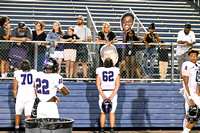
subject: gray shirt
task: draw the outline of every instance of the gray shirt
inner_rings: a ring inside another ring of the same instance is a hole
[[[32,32],[30,28],[28,26],[26,29],[24,33],[25,34],[20,34],[20,32],[19,32],[17,27],[15,27],[11,32],[10,38],[15,37],[26,37],[32,40]]]
[[[90,29],[85,26],[82,27],[76,26],[75,25],[74,32],[75,30],[74,34],[76,34],[80,39],[81,40],[87,41],[89,37],[90,35],[91,37],[91,33]]]
[[[0,40],[4,40],[3,36],[6,36],[7,32],[7,29],[1,26],[0,27]]]

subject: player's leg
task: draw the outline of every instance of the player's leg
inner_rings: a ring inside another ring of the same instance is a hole
[[[110,124],[111,130],[110,128],[110,133],[114,133],[114,129],[115,121],[115,113],[111,113],[109,114],[110,116]]]
[[[189,110],[189,105],[187,101],[185,99],[185,110],[186,114],[183,121],[183,129],[185,129],[187,127],[188,123],[187,115]]]
[[[191,130],[195,125],[198,121],[191,123],[189,122],[187,126],[183,131],[182,133],[189,133]]]
[[[100,128],[100,133],[104,133],[104,127],[106,118],[106,114],[105,113],[101,113],[100,118],[100,126],[101,130]]]
[[[15,117],[15,129],[19,129],[21,117],[22,112],[24,108],[24,104],[23,101],[16,100],[15,109],[16,114]]]
[[[35,100],[36,99],[32,99],[31,101],[25,103],[25,107],[24,111],[25,115],[25,119],[30,119],[31,118],[31,114],[32,110]]]

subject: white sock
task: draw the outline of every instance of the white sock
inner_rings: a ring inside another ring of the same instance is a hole
[[[188,123],[188,120],[184,118],[183,125],[183,130],[187,127]]]
[[[1,77],[4,78],[7,76],[5,74],[1,74]]]
[[[185,128],[182,133],[189,133],[191,129]]]
[[[15,129],[19,129],[19,126],[15,126]]]

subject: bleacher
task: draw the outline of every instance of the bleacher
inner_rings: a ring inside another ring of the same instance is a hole
[[[66,32],[69,26],[76,26],[76,16],[80,15],[87,16],[87,12],[86,7],[88,7],[97,28],[100,32],[103,22],[110,22],[112,31],[117,35],[118,40],[122,40],[122,32],[120,28],[120,16],[130,8],[137,16],[147,30],[151,22],[154,22],[156,26],[156,31],[159,35],[161,40],[165,40],[167,42],[176,42],[177,32],[183,28],[185,23],[189,21],[192,25],[192,29],[196,34],[197,41],[199,44],[200,36],[200,25],[199,21],[200,15],[197,11],[185,2],[170,0],[172,1],[156,1],[104,0],[86,0],[82,1],[76,0],[61,0],[57,1],[51,0],[41,0],[35,1],[27,0],[0,0],[0,15],[5,15],[11,18],[10,24],[12,28],[17,26],[18,22],[23,21],[33,30],[36,21],[41,20],[45,22],[46,26],[45,32],[47,33],[52,30],[52,25],[55,20],[60,21],[63,29]],[[180,84],[161,84],[133,83],[135,84],[122,83],[119,92],[119,102],[116,114],[116,127],[182,127],[183,118],[185,114],[184,105],[184,100],[177,90],[183,86]],[[98,92],[94,83],[65,82],[65,85],[70,88],[71,94],[65,97],[59,95],[61,98],[61,102],[59,105],[60,116],[65,118],[67,117],[75,119],[74,127],[97,127],[99,118],[98,99]],[[0,128],[10,127],[14,127],[14,105],[12,95],[12,82],[1,82],[0,87],[0,106]],[[107,118],[106,122],[106,126],[109,126],[109,122]],[[87,19],[85,19],[85,26],[87,23]],[[141,35],[146,33],[141,31]],[[167,76],[170,77],[170,71]],[[177,64],[175,60],[175,68]],[[169,64],[169,71],[171,69]]]
[[[103,22],[109,22],[111,26],[111,30],[115,33],[120,43],[122,39],[122,32],[120,28],[120,19],[123,13],[124,13],[130,8],[136,15],[143,25],[147,31],[150,23],[154,22],[156,27],[156,34],[157,32],[161,40],[165,40],[165,42],[176,42],[178,31],[182,30],[186,22],[190,22],[192,25],[192,29],[195,33],[196,37],[198,43],[200,39],[200,25],[199,21],[200,17],[199,13],[186,2],[176,1],[138,1],[122,0],[124,1],[116,0],[87,0],[83,1],[73,0],[75,1],[69,0],[66,1],[62,0],[57,1],[45,0],[31,1],[19,0],[9,0],[11,1],[2,0],[0,3],[0,14],[9,16],[11,19],[10,24],[12,28],[16,27],[19,21],[24,21],[32,29],[34,29],[34,23],[39,20],[44,21],[46,25],[45,32],[47,33],[52,30],[52,25],[55,20],[60,21],[63,29],[66,32],[69,26],[73,26],[77,25],[76,16],[82,15],[86,18],[87,16],[87,12],[86,7],[87,7],[98,31],[100,31],[102,27]],[[155,65],[155,78],[159,78],[158,69],[158,64],[156,60]],[[175,79],[178,78],[177,64],[176,57],[174,62],[175,70]],[[167,79],[171,77],[171,64],[169,64]],[[144,36],[145,32],[140,25],[140,32],[139,36]],[[138,21],[135,22],[134,30],[137,31],[137,27]],[[87,25],[87,18],[85,20],[85,25]],[[64,67],[64,63],[61,65]]]
[[[192,25],[192,30],[196,33],[196,37],[199,42],[200,38],[200,34],[199,27],[200,29],[199,17],[200,19],[199,12],[195,12],[195,9],[193,8],[185,2],[175,1],[132,1],[106,0],[94,1],[90,0],[86,1],[46,1],[42,0],[38,1],[23,1],[9,0],[11,1],[2,0],[0,3],[0,14],[9,16],[11,19],[10,23],[12,28],[16,26],[19,21],[24,21],[34,30],[34,23],[38,20],[43,20],[46,24],[46,33],[52,29],[52,23],[56,20],[60,21],[65,32],[69,26],[76,26],[76,21],[75,17],[80,14],[86,17],[87,14],[86,7],[87,6],[97,27],[100,32],[103,22],[110,22],[111,26],[111,30],[117,34],[120,41],[121,39],[121,34],[120,23],[119,25],[121,15],[127,11],[130,7],[140,20],[146,29],[148,29],[150,23],[155,22],[156,27],[156,31],[159,35],[161,40],[165,40],[167,42],[176,42],[177,34],[179,30],[183,29],[185,23],[189,21]],[[84,23],[87,23],[86,19]]]

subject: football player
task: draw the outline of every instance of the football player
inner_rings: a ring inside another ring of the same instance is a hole
[[[105,99],[109,99],[112,103],[112,108],[109,114],[110,116],[110,124],[111,128],[109,132],[114,133],[115,116],[115,112],[117,105],[117,93],[119,89],[120,85],[120,79],[119,72],[119,68],[113,66],[113,60],[109,57],[104,60],[104,67],[100,67],[96,69],[96,75],[97,73],[96,81],[96,85],[99,92],[99,106],[101,110],[100,120],[100,124],[101,130],[100,128],[100,133],[105,133],[104,130],[104,126],[106,118],[106,114],[102,109],[102,104]]]
[[[185,105],[186,115],[184,119],[183,125],[183,129],[184,129],[182,133],[189,133],[190,131],[198,121],[198,120],[194,122],[188,121],[187,117],[189,112],[189,108],[197,106],[200,107],[200,96],[198,80],[199,69],[199,65],[197,63],[199,51],[197,50],[192,49],[188,51],[189,59],[189,61],[184,62],[182,66],[183,82],[184,80],[183,85],[184,91]]]
[[[59,65],[57,60],[51,57],[48,57],[45,61],[43,66],[44,70],[44,72],[38,72],[36,78],[35,84],[37,91],[38,99],[39,97],[40,101],[37,108],[37,118],[59,118],[59,114],[57,106],[57,103],[59,103],[59,101],[57,97],[56,96],[57,92],[58,92],[64,95],[68,95],[69,94],[69,90],[63,85],[63,80],[61,76],[57,73],[59,68]]]
[[[35,76],[37,72],[36,70],[31,69],[31,65],[29,61],[27,60],[23,60],[25,61],[22,61],[20,70],[15,71],[14,74],[13,89],[13,93],[15,104],[15,113],[16,111],[15,120],[15,129],[18,130],[19,128],[21,117],[22,111],[24,110],[25,115],[25,119],[29,119],[31,117],[31,113],[32,109],[36,96],[36,91],[34,88]]]

